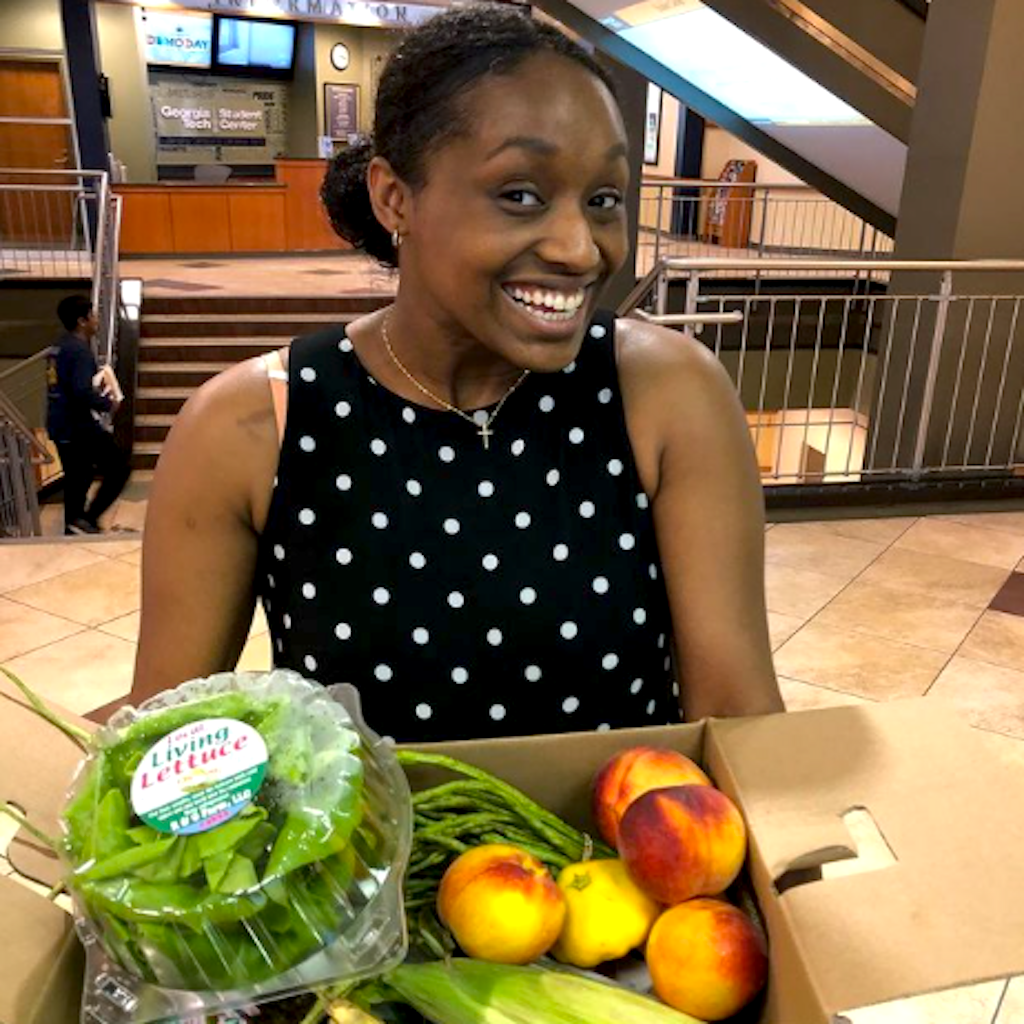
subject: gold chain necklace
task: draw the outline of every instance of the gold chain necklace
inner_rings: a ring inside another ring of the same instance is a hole
[[[387,314],[381,321],[381,331],[386,350],[398,369],[421,393],[446,410],[455,414],[477,427],[477,433],[482,439],[484,450],[489,449],[489,441],[494,432],[491,428],[506,401],[517,389],[529,374],[530,370],[524,370],[508,389],[487,419],[482,422],[432,392],[417,380],[398,358],[392,347],[387,327],[390,318]]]

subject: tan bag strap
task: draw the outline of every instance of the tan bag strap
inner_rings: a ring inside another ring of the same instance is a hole
[[[288,394],[288,373],[281,355],[281,350],[276,350],[260,357],[266,368],[271,394],[279,443],[283,442],[287,414]]]

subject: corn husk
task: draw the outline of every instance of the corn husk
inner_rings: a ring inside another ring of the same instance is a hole
[[[414,1008],[436,1024],[624,1024],[703,1024],[694,1018],[658,1002],[615,985],[570,972],[542,968],[508,966],[459,957],[450,961],[403,965],[386,975],[386,984]]]

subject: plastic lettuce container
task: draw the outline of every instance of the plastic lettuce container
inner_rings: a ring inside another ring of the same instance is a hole
[[[411,807],[407,782],[390,748],[362,723],[356,691],[348,686],[325,688],[284,670],[267,673],[225,673],[185,683],[140,705],[117,712],[98,736],[95,752],[80,766],[63,814],[65,855],[79,934],[87,950],[83,1020],[103,1024],[139,1024],[226,1011],[327,984],[373,976],[401,962],[407,949],[401,890],[411,839]]]

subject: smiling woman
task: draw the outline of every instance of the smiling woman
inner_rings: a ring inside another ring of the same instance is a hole
[[[298,339],[274,361],[243,364],[205,386],[177,420],[154,481],[145,543],[143,612],[135,698],[235,664],[256,596],[263,600],[277,663],[324,682],[354,682],[373,728],[404,741],[612,728],[781,709],[766,635],[760,487],[743,415],[727,378],[705,349],[674,332],[615,318],[599,309],[600,291],[628,253],[624,197],[629,186],[626,135],[610,79],[593,58],[560,32],[510,5],[473,6],[442,13],[407,37],[381,74],[373,138],[336,156],[322,187],[324,203],[338,234],[401,272],[395,304],[346,326]]]

